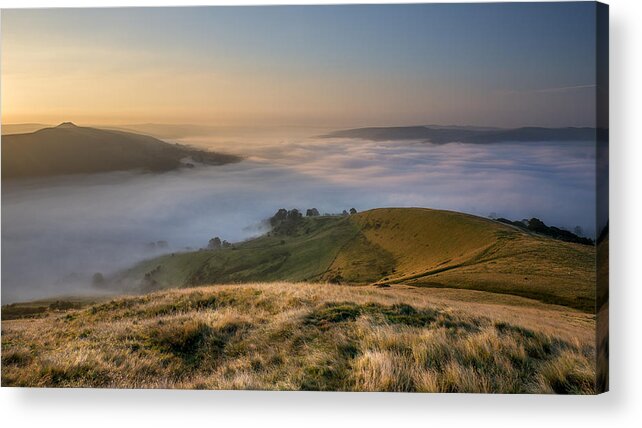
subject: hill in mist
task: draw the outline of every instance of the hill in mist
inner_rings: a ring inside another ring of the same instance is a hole
[[[216,283],[232,283],[260,281],[324,281],[349,284],[374,284],[382,287],[397,284],[436,288],[460,288],[520,296],[590,312],[595,308],[595,247],[556,240],[498,222],[461,213],[417,208],[385,208],[372,210],[348,216],[301,217],[292,224],[278,225],[269,233],[261,237],[219,249],[170,254],[143,262],[113,278],[114,284],[143,291]]]
[[[159,172],[172,170],[188,164],[188,159],[212,165],[219,165],[240,161],[239,157],[233,155],[202,151],[181,145],[167,143],[152,137],[128,132],[82,127],[66,122],[55,127],[42,129],[31,133],[2,135],[2,179],[51,176],[70,174],[107,172],[139,169],[144,171]]]
[[[588,127],[545,128],[541,127],[525,127],[510,129],[475,127],[441,126],[431,125],[429,126],[373,127],[342,130],[323,135],[326,138],[358,138],[376,141],[397,140],[422,140],[436,144],[443,144],[453,142],[480,144],[508,142],[572,141],[591,141],[596,139],[596,129]]]

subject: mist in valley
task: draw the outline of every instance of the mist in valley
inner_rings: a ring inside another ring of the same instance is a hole
[[[91,282],[98,271],[106,277],[139,261],[159,254],[202,248],[214,235],[234,243],[266,232],[264,220],[280,208],[316,208],[322,213],[337,213],[353,207],[360,211],[380,207],[425,207],[461,211],[486,217],[491,213],[511,219],[538,217],[548,224],[572,229],[579,225],[588,237],[595,235],[595,147],[590,142],[471,145],[454,143],[435,145],[411,141],[372,142],[364,140],[282,136],[275,133],[260,135],[255,133],[240,138],[230,134],[172,138],[166,140],[244,156],[244,162],[219,166],[203,166],[157,174],[129,172],[69,176],[43,180],[15,180],[2,182],[2,303],[63,295],[78,295],[102,292]]]

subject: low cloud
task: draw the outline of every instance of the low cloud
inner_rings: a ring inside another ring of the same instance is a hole
[[[94,272],[109,274],[162,251],[178,251],[205,246],[211,237],[218,236],[229,241],[238,241],[262,233],[261,222],[279,208],[317,208],[322,212],[337,212],[353,207],[359,210],[390,206],[418,206],[454,210],[485,216],[492,212],[510,218],[539,217],[548,224],[570,227],[579,225],[588,233],[594,233],[595,147],[586,143],[499,145],[431,144],[407,142],[369,142],[361,140],[295,139],[291,140],[275,138],[240,141],[201,138],[182,142],[247,155],[247,161],[218,167],[203,167],[157,175],[120,173],[70,177],[40,182],[34,180],[4,185],[2,207],[2,303],[60,294],[75,294],[87,290],[88,280]],[[152,252],[146,243],[167,240],[169,248]]]

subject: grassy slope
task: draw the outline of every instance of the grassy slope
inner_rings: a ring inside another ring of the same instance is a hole
[[[490,303],[478,302],[480,292],[464,290],[432,290],[394,284],[391,288],[359,287],[323,284],[275,282],[165,291],[141,296],[121,298],[76,309],[52,309],[31,319],[10,320],[2,323],[2,386],[191,388],[303,390],[583,393],[594,393],[595,322],[589,314],[499,294]]]
[[[116,282],[135,287],[142,283],[148,290],[154,289],[215,283],[230,283],[237,282],[286,280],[297,281],[327,279],[324,275],[330,265],[343,247],[359,235],[359,229],[346,217],[318,217],[307,219],[296,235],[292,236],[265,235],[256,239],[237,244],[232,248],[213,251],[205,250],[164,256],[140,263],[117,278]],[[145,273],[150,273],[151,281],[145,279]]]
[[[376,209],[354,217],[368,240],[385,248],[395,258],[396,272],[383,281],[388,283],[399,282],[420,286],[465,288],[512,294],[536,299],[549,303],[561,304],[594,313],[595,297],[595,247],[563,242],[529,233],[486,219],[459,213],[424,209]]]
[[[328,217],[306,218],[295,236],[265,236],[236,245],[234,249],[182,253],[146,261],[121,275],[118,280],[134,288],[143,284],[146,290],[213,283],[285,280],[289,281],[334,280],[349,283],[406,284],[418,286],[460,288],[511,294],[594,312],[595,290],[595,249],[589,246],[567,243],[531,234],[501,223],[460,213],[416,208],[373,209],[348,217]]]

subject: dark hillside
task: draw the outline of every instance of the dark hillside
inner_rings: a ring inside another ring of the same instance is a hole
[[[237,162],[241,159],[232,155],[201,151],[177,144],[170,144],[152,137],[119,131],[112,131],[76,126],[71,123],[64,123],[54,128],[46,128],[32,133],[7,135],[2,136],[2,179],[51,176],[70,174],[83,174],[140,169],[145,171],[158,172],[168,171],[180,167],[184,159],[190,158],[195,161],[215,165]]]

